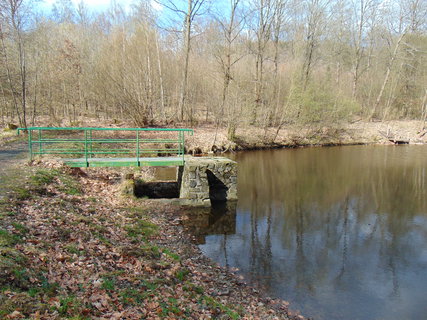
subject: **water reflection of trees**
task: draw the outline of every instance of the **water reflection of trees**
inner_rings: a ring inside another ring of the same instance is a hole
[[[250,275],[252,281],[260,281],[274,292],[287,298],[298,300],[320,295],[319,289],[358,292],[381,290],[388,293],[388,297],[399,296],[402,272],[427,267],[420,256],[427,243],[426,224],[414,226],[414,219],[421,217],[427,221],[426,182],[425,162],[426,149],[407,149],[388,147],[355,147],[344,148],[292,150],[284,152],[249,153],[239,158],[239,198],[238,213],[243,221],[234,240],[229,240],[227,259]],[[246,258],[243,252],[250,252]]]

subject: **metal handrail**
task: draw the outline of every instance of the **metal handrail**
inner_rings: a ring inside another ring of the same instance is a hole
[[[80,127],[65,128],[59,127],[30,127],[28,128],[18,128],[17,133],[24,131],[28,133],[29,156],[32,161],[35,155],[51,154],[64,155],[83,155],[86,166],[89,166],[89,160],[95,155],[117,155],[130,154],[135,155],[135,165],[139,167],[140,163],[141,155],[148,154],[175,154],[182,159],[182,165],[184,164],[185,144],[185,133],[193,135],[194,131],[192,129],[170,128],[102,128]],[[135,132],[135,138],[107,138],[103,137],[99,138],[94,138],[93,133],[99,131],[114,131]],[[43,136],[43,131],[68,131],[83,132],[84,136],[75,138],[55,138]],[[143,132],[159,132],[177,133],[177,138],[172,138],[169,137],[165,139],[140,137]],[[48,148],[51,144],[82,144],[83,148]],[[129,147],[125,148],[121,146],[117,147],[99,148],[95,148],[101,144],[113,144],[133,144],[133,147]],[[162,147],[157,147],[158,144],[174,144],[174,148]],[[142,148],[144,144],[157,145],[147,148]],[[111,158],[112,162],[115,159]]]

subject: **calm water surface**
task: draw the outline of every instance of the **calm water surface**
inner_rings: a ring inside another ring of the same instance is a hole
[[[427,319],[427,146],[356,146],[349,147],[313,148],[270,151],[245,152],[236,156],[239,166],[238,188],[239,198],[237,205],[229,204],[227,208],[220,208],[206,219],[204,227],[198,228],[200,247],[205,254],[222,265],[239,268],[248,281],[264,288],[269,295],[287,300],[293,310],[300,310],[303,315],[317,319]]]

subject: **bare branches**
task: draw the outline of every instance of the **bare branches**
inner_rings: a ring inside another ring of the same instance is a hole
[[[26,109],[33,110],[33,115],[51,117],[55,123],[66,120],[73,121],[83,116],[116,119],[131,117],[139,126],[157,122],[183,121],[194,124],[203,121],[213,125],[219,130],[227,125],[231,138],[235,136],[236,128],[250,124],[265,127],[266,138],[271,126],[283,127],[288,123],[309,124],[358,117],[398,117],[425,118],[425,109],[421,108],[427,84],[426,2],[419,0],[224,0],[220,2],[207,0],[142,0],[129,9],[117,0],[105,12],[95,13],[81,2],[78,6],[67,0],[55,0],[57,15],[48,15],[30,24],[29,0],[0,0],[0,96],[2,117],[14,118],[24,123]]]

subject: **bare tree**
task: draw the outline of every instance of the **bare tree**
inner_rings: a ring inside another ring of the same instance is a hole
[[[71,23],[75,21],[76,19],[77,13],[75,8],[71,0],[57,0],[53,3],[52,10],[52,14],[55,20],[60,23]],[[80,2],[79,7],[80,11],[79,14],[82,14],[84,10],[83,4],[84,3]]]
[[[364,69],[362,69],[362,61],[365,55],[367,38],[368,38],[369,34],[368,30],[369,26],[373,27],[375,19],[376,11],[378,7],[378,1],[374,0],[353,0],[352,3],[353,28],[352,37],[352,45],[354,53],[352,71],[353,75],[352,92],[352,97],[355,98],[357,94],[359,81]]]
[[[326,19],[327,21],[326,11],[331,0],[308,0],[305,2],[306,18],[306,25],[305,46],[303,57],[302,80],[303,90],[305,91],[309,82],[315,60],[315,52],[319,45],[320,36],[323,30]]]
[[[262,108],[265,103],[264,91],[265,87],[264,80],[265,67],[264,63],[267,58],[267,47],[271,39],[271,34],[274,16],[274,4],[273,0],[253,0],[251,4],[252,16],[255,39],[255,43],[252,49],[255,56],[255,76],[254,80],[255,84],[255,92],[254,103],[251,111],[250,120],[250,124],[255,124],[257,120],[257,113]]]
[[[276,126],[276,136],[286,124],[323,125],[359,112],[367,117],[404,117],[414,119],[425,119],[426,58],[427,2],[420,0],[273,0],[229,0],[219,3],[214,1],[212,8],[223,12],[215,17],[208,15],[210,0],[156,0],[164,9],[156,11],[149,0],[142,0],[129,11],[115,0],[105,12],[93,12],[81,2],[78,6],[69,0],[55,0],[55,14],[49,16],[41,11],[39,19],[28,19],[30,0],[0,0],[0,119],[14,118],[23,127],[29,122],[46,121],[59,126],[64,118],[76,122],[83,116],[116,120],[131,119],[138,126],[151,125],[157,121],[166,122],[177,120],[214,123],[218,134],[227,126],[229,139],[234,139],[237,126],[253,124],[264,127],[265,139],[272,126]],[[164,20],[174,17],[174,23]]]
[[[239,4],[242,0],[229,0],[230,10],[228,19],[217,17],[223,37],[223,45],[220,46],[220,52],[216,53],[216,58],[219,63],[221,69],[223,81],[221,97],[219,109],[216,118],[216,130],[213,144],[215,146],[218,129],[224,118],[225,113],[227,114],[226,118],[228,137],[231,141],[234,139],[237,126],[235,115],[228,100],[228,93],[230,84],[233,79],[233,67],[243,56],[243,54],[238,52],[234,47],[234,45],[238,38],[244,27],[244,18],[238,14]]]
[[[392,11],[388,18],[390,19],[389,26],[389,44],[394,42],[394,47],[389,57],[384,78],[371,112],[370,117],[371,121],[377,113],[386,88],[390,81],[392,75],[392,71],[398,59],[402,46],[408,47],[408,43],[406,41],[408,34],[412,32],[416,33],[427,15],[427,5],[423,2],[416,0],[410,0],[406,1],[398,2],[397,11]],[[414,54],[411,58],[407,59],[406,65],[413,61]],[[385,114],[388,113],[387,109]]]
[[[280,90],[279,67],[279,47],[281,36],[284,31],[286,22],[288,22],[288,17],[286,13],[287,6],[289,5],[288,0],[274,0],[274,7],[273,30],[273,37],[274,51],[273,60],[274,64],[273,79],[273,91],[272,110],[268,117],[268,124],[271,124],[273,118],[277,120],[279,106],[280,102]]]
[[[180,119],[184,120],[185,112],[189,113],[189,120],[192,121],[192,111],[188,112],[186,109],[189,66],[190,60],[191,44],[193,24],[197,16],[202,15],[202,8],[207,2],[207,0],[187,0],[186,9],[182,8],[176,1],[168,0],[159,1],[154,0],[162,6],[170,10],[174,13],[184,18],[183,33],[182,67],[181,83],[179,103],[179,109]]]
[[[20,99],[21,109],[18,115],[21,128],[22,127],[27,127],[27,121],[26,117],[27,111],[27,72],[26,51],[24,37],[24,26],[25,22],[24,18],[27,13],[25,5],[23,0],[2,0],[0,3],[0,11],[2,24],[1,29],[2,45],[6,63],[8,66],[11,61],[7,58],[6,47],[4,42],[5,30],[6,29],[9,36],[16,46],[17,56],[16,62],[18,66]],[[15,90],[12,81],[11,71],[10,67],[7,66],[9,83],[10,83],[11,91]],[[15,108],[18,112],[15,93],[13,92]]]

